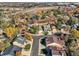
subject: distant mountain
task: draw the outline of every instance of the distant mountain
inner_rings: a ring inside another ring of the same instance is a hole
[[[51,6],[60,5],[65,6],[63,5],[68,5],[73,4],[74,5],[78,5],[79,3],[75,3],[63,2],[64,3],[60,2],[56,3],[57,2],[40,2],[42,3],[38,2],[0,2],[0,7],[25,7],[29,8],[30,7],[39,7],[37,6],[41,7],[45,6],[43,7],[47,6]]]

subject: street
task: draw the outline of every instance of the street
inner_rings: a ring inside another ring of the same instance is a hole
[[[39,46],[39,39],[43,36],[33,36],[33,43],[31,52],[31,56],[38,56]]]
[[[38,56],[39,50],[39,40],[40,42],[39,38],[40,39],[45,36],[36,36],[32,35],[33,39],[33,43],[31,52],[31,56]],[[49,36],[51,35],[47,35],[47,37]]]

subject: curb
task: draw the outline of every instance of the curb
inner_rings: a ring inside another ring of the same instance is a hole
[[[39,46],[38,55],[39,57],[41,50],[41,46],[40,48],[41,44],[40,43],[41,39],[39,39]]]
[[[24,51],[27,53],[23,56],[30,56],[31,54],[32,47],[33,41],[32,39],[32,41],[28,43],[31,45],[29,50],[28,51]]]
[[[31,44],[29,56],[31,56],[32,47],[33,43],[33,39],[32,38],[32,43]]]
[[[43,37],[39,39],[39,45],[38,56],[39,56],[43,55],[42,56],[44,55],[40,53],[41,51],[41,46],[40,42]]]

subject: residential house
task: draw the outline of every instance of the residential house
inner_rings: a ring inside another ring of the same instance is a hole
[[[26,43],[26,39],[24,37],[20,36],[13,42],[13,45],[23,48],[25,47]]]
[[[22,51],[22,48],[19,47],[15,45],[11,45],[11,46],[4,50],[0,55],[3,56],[15,56],[18,51]]]
[[[64,40],[62,40],[58,37],[60,36],[54,35],[50,35],[52,36],[48,36],[46,39],[46,45],[53,43],[56,43],[61,45],[64,46]],[[64,51],[61,49],[60,48],[58,49],[54,47],[53,49],[52,47],[52,54],[55,55],[61,55],[59,52],[63,51],[61,52],[64,53],[65,56],[65,51]],[[58,38],[59,38],[59,39],[58,40]]]
[[[58,32],[55,26],[52,26],[52,30],[53,34]]]
[[[1,28],[0,30],[0,41],[4,41],[8,39],[3,35],[3,30]]]

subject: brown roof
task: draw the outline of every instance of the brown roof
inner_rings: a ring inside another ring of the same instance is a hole
[[[53,20],[48,20],[50,19],[46,20],[42,19],[44,20],[39,20],[34,23],[51,23],[55,21]]]
[[[64,40],[58,40],[58,37],[55,35],[50,36],[52,37],[47,37],[46,42],[46,44],[49,44],[54,42],[62,45],[64,44]],[[59,51],[61,50],[62,51],[61,49],[59,50],[58,50],[55,48],[53,48],[52,51],[53,55],[60,55]],[[64,53],[66,52],[64,51],[62,52]]]
[[[49,44],[54,42],[59,44],[63,43],[61,44],[63,45],[64,40],[58,40],[58,37],[55,35],[47,35],[49,36],[45,36],[47,37],[46,42],[46,44]],[[63,54],[66,55],[64,50],[63,50],[60,48],[56,49],[58,48],[52,48],[52,54],[55,55],[60,55],[59,51],[60,52],[61,52],[65,53]]]

